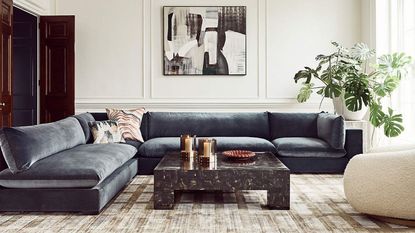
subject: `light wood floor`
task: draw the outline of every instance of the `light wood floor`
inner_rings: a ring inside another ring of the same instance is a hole
[[[248,233],[267,232],[409,232],[415,232],[415,228],[410,228],[385,223],[371,219],[356,212],[346,201],[343,192],[341,176],[331,175],[291,175],[291,210],[287,211],[269,210],[264,207],[266,200],[266,194],[261,191],[254,191],[234,193],[184,193],[178,196],[174,210],[154,210],[152,205],[153,187],[153,176],[138,176],[127,187],[99,216],[86,216],[74,214],[16,213],[1,213],[0,218],[0,232],[167,232],[189,232],[194,233],[203,232],[244,232]]]

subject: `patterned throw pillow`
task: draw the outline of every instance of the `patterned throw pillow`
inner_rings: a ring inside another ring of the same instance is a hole
[[[89,122],[89,124],[94,140],[94,144],[101,144],[114,143],[125,142],[119,129],[118,124],[116,121],[110,120],[106,120],[108,121],[101,121]]]
[[[144,108],[140,108],[142,109],[128,110],[106,109],[107,114],[109,120],[113,120],[118,122],[118,125],[124,139],[132,140],[136,141],[145,142],[142,135],[140,129],[141,124],[144,113],[146,112]]]

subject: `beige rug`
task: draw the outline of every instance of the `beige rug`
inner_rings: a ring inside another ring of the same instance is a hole
[[[354,211],[345,199],[342,187],[342,177],[330,175],[291,175],[291,211],[268,210],[264,206],[266,199],[266,193],[259,191],[253,191],[236,193],[184,193],[178,196],[174,210],[154,210],[152,205],[153,187],[153,176],[138,176],[127,187],[99,216],[86,216],[74,214],[14,213],[4,213],[0,215],[0,232],[166,232],[170,233],[177,232],[244,232],[248,233],[267,232],[385,232],[415,232],[415,228],[411,228],[380,222],[369,218]]]

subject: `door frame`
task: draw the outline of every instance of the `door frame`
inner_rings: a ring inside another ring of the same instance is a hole
[[[15,7],[32,15],[36,17],[37,21],[36,23],[37,25],[37,36],[36,34],[37,39],[37,43],[36,52],[37,62],[36,67],[37,65],[36,78],[36,91],[37,89],[36,98],[37,98],[36,103],[37,103],[36,110],[36,114],[37,122],[35,123],[39,124],[40,120],[40,84],[39,86],[40,80],[40,30],[39,26],[40,20],[40,15],[33,11],[29,9],[27,9],[15,3],[13,3],[13,7]]]

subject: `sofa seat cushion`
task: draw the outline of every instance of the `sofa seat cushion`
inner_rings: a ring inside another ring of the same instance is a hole
[[[71,149],[60,152],[34,163],[31,168],[20,173],[14,174],[8,169],[0,172],[0,186],[8,188],[92,188],[109,176],[118,168],[135,156],[137,150],[132,146],[124,144],[88,144],[75,147]]]
[[[211,137],[217,139],[217,150],[221,151],[237,149],[248,150],[259,152],[267,151],[275,152],[276,150],[273,144],[265,139],[252,137]],[[139,148],[139,153],[141,157],[162,158],[166,153],[171,152],[178,152],[180,149],[180,137],[163,137],[161,138],[154,138],[147,141]]]
[[[272,141],[276,148],[277,154],[284,157],[307,157],[330,158],[340,158],[345,156],[346,151],[342,149],[334,149],[330,147],[330,145],[323,140],[317,138],[303,137],[283,137],[285,138],[280,138]]]
[[[217,151],[236,150],[236,149],[243,150],[248,150],[256,152],[276,152],[276,149],[274,145],[269,141],[261,138],[251,137],[214,137],[217,141]]]
[[[162,158],[166,153],[171,152],[176,152],[180,151],[180,138],[178,137],[162,137],[158,138],[155,138],[148,140],[143,143],[139,149],[139,154],[141,157]]]

